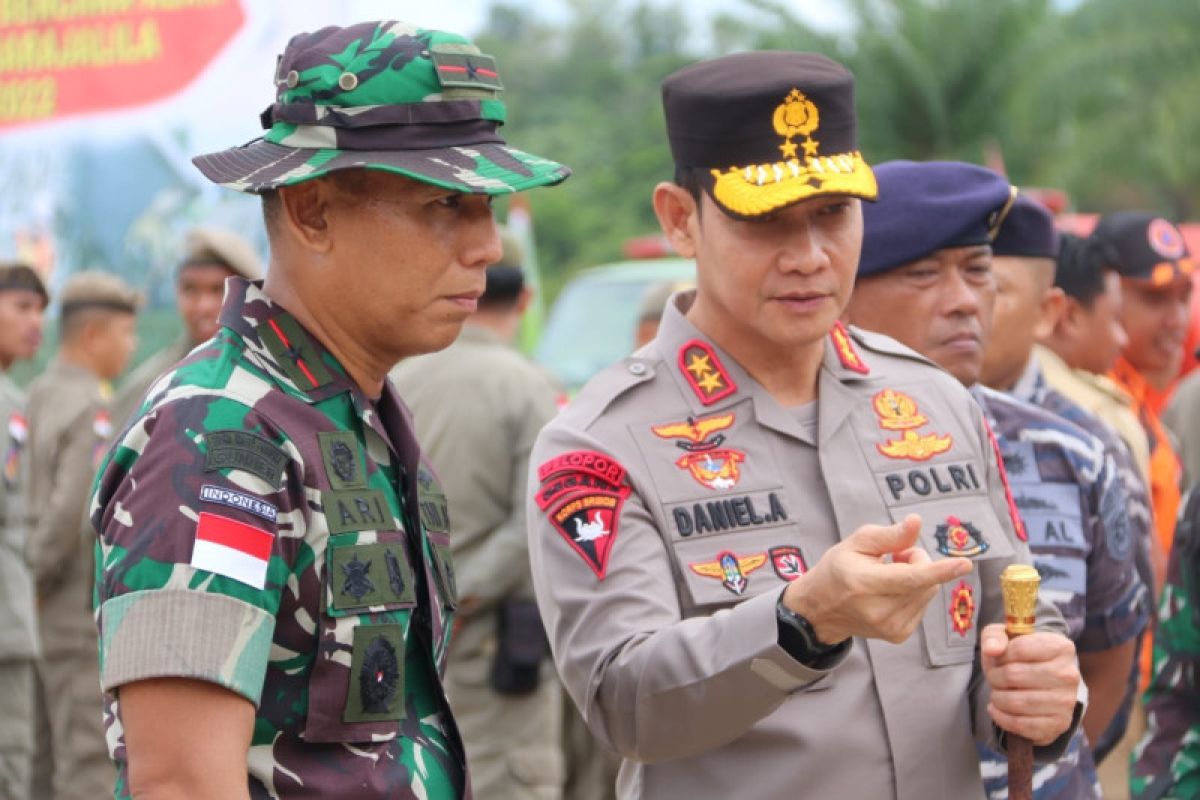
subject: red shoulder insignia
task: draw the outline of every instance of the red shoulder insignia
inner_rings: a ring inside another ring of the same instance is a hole
[[[580,450],[563,453],[543,463],[538,470],[540,485],[535,495],[535,501],[555,528],[601,580],[605,578],[608,562],[619,527],[621,506],[632,490],[624,483],[628,471],[612,457],[596,451]]]
[[[681,347],[678,358],[679,368],[702,404],[710,405],[736,392],[737,387],[720,361],[712,347],[705,342],[698,340],[691,340]]]
[[[1017,537],[1023,542],[1028,542],[1028,535],[1013,496],[999,445],[990,425],[984,419],[984,426],[992,446],[997,466],[1004,490],[1011,520]]]
[[[865,375],[870,373],[870,369],[860,356],[854,346],[848,333],[839,320],[830,331],[830,336],[836,353],[843,367],[854,372]]]
[[[626,474],[626,469],[610,456],[599,452],[579,450],[563,453],[543,463],[538,469],[538,480],[543,481],[554,475],[571,472],[583,472],[598,478],[612,485],[618,485],[622,483]]]
[[[616,490],[591,490],[566,496],[562,503],[547,515],[549,520],[568,543],[584,560],[601,581],[605,578],[608,562],[618,531],[621,507],[630,491],[629,487],[621,487]]]

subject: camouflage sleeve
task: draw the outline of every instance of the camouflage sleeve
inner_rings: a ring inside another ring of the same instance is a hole
[[[1185,504],[1175,535],[1166,583],[1161,596],[1153,648],[1153,676],[1145,696],[1148,730],[1131,756],[1130,787],[1134,800],[1151,800],[1200,797],[1200,622],[1200,494],[1194,486]]]
[[[258,703],[284,587],[292,581],[307,519],[300,451],[275,425],[240,402],[217,396],[194,396],[158,406],[126,432],[101,469],[90,511],[98,536],[96,584],[102,685],[107,692],[123,684],[152,677],[187,677],[216,683]]]
[[[1136,547],[1127,512],[1129,502],[1125,488],[1117,476],[1116,465],[1110,457],[1102,455],[1098,458],[1099,470],[1087,493],[1091,531],[1091,550],[1088,556],[1085,625],[1075,644],[1080,652],[1093,652],[1114,648],[1134,638],[1145,628],[1149,618],[1146,589],[1136,569]],[[1105,452],[1098,439],[1095,443],[1098,452]]]
[[[984,455],[986,479],[995,512],[1014,548],[1013,561],[1006,562],[1002,559],[990,559],[980,563],[980,577],[984,587],[984,605],[980,613],[980,626],[1004,622],[1004,612],[1000,589],[1000,574],[1009,563],[1032,564],[1032,557],[1027,544],[1028,535],[1012,494],[997,440],[982,412],[972,403],[972,413],[979,436],[981,451]],[[1007,752],[1002,734],[987,712],[990,696],[990,686],[983,676],[979,655],[977,650],[974,677],[972,681],[971,713],[977,742],[999,752]],[[1086,708],[1087,696],[1085,685],[1081,681],[1078,701],[1070,728],[1050,745],[1034,748],[1034,759],[1040,763],[1056,760],[1065,752]],[[1038,630],[1066,635],[1067,627],[1059,610],[1044,598],[1039,596],[1036,623]]]
[[[26,547],[26,555],[39,587],[39,593],[43,593],[61,579],[65,566],[75,558],[81,542],[81,530],[85,520],[86,500],[95,469],[94,452],[103,442],[94,429],[93,420],[96,409],[92,404],[84,404],[65,425],[54,454],[44,459],[51,464],[50,493],[43,507],[36,509],[36,523],[29,532]]]

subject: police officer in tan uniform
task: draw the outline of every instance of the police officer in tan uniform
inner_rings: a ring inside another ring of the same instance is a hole
[[[192,349],[211,338],[218,331],[218,318],[223,299],[226,278],[236,276],[256,281],[263,276],[262,263],[250,243],[234,232],[222,227],[196,227],[188,232],[185,242],[185,255],[176,272],[176,307],[185,328],[183,334],[174,342],[151,355],[124,378],[113,401],[113,418],[119,426],[137,409],[146,392],[156,379],[185,357]]]
[[[27,471],[27,429],[24,394],[6,374],[15,362],[33,357],[41,343],[44,311],[49,297],[38,273],[25,263],[0,263],[0,426],[0,444],[3,448],[3,474],[0,478],[0,616],[4,624],[0,628],[0,800],[23,800],[29,796],[34,714],[35,658],[38,652],[33,581],[24,559],[26,528],[26,508],[22,494]]]
[[[982,798],[976,740],[1003,748],[1002,729],[1027,735],[1040,759],[1056,757],[1074,729],[1083,704],[1074,651],[1056,611],[1042,602],[1037,633],[1009,642],[1003,632],[999,574],[1006,565],[1030,560],[1015,532],[1012,505],[982,414],[960,384],[893,340],[836,324],[852,288],[862,233],[861,201],[875,198],[875,177],[856,148],[851,75],[833,61],[811,54],[750,52],[693,65],[667,78],[663,94],[677,181],[656,186],[653,205],[675,250],[697,260],[698,290],[675,296],[654,342],[595,378],[539,438],[532,460],[537,488],[529,503],[533,577],[559,672],[595,734],[625,758],[617,784],[621,798]],[[940,537],[962,545],[954,557],[938,552]]]
[[[134,323],[141,296],[117,277],[92,270],[71,276],[60,296],[60,349],[45,371],[29,386],[30,472],[28,495],[32,523],[26,552],[36,579],[42,654],[38,667],[40,715],[47,728],[39,732],[38,773],[34,783],[50,779],[55,800],[86,800],[111,795],[114,779],[103,733],[96,632],[91,607],[94,574],[93,535],[86,514],[92,481],[114,430],[107,402],[111,396],[108,383],[123,371],[136,344]]]
[[[475,795],[490,800],[554,800],[563,797],[564,768],[561,741],[562,690],[550,662],[529,576],[525,505],[529,457],[537,433],[555,415],[558,390],[544,371],[511,346],[532,293],[525,285],[519,244],[504,231],[502,260],[487,268],[486,290],[455,343],[445,350],[401,362],[390,375],[414,417],[417,434],[441,480],[450,510],[450,541],[459,594],[458,623],[448,656],[446,687],[465,746]],[[431,505],[423,513],[437,513]]]

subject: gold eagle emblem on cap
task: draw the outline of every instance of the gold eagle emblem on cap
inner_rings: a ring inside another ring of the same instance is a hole
[[[820,144],[810,136],[819,126],[819,113],[816,105],[797,89],[793,88],[782,103],[775,110],[773,116],[773,126],[777,134],[785,138],[785,142],[779,146],[784,159],[796,158],[796,145],[791,139],[802,134],[805,138],[803,145],[805,157],[816,156]]]

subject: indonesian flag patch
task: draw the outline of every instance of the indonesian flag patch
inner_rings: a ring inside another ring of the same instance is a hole
[[[201,569],[233,579],[258,589],[265,588],[267,570],[275,536],[266,530],[220,515],[205,512],[200,514],[196,530],[195,541],[190,564],[194,568]]]

